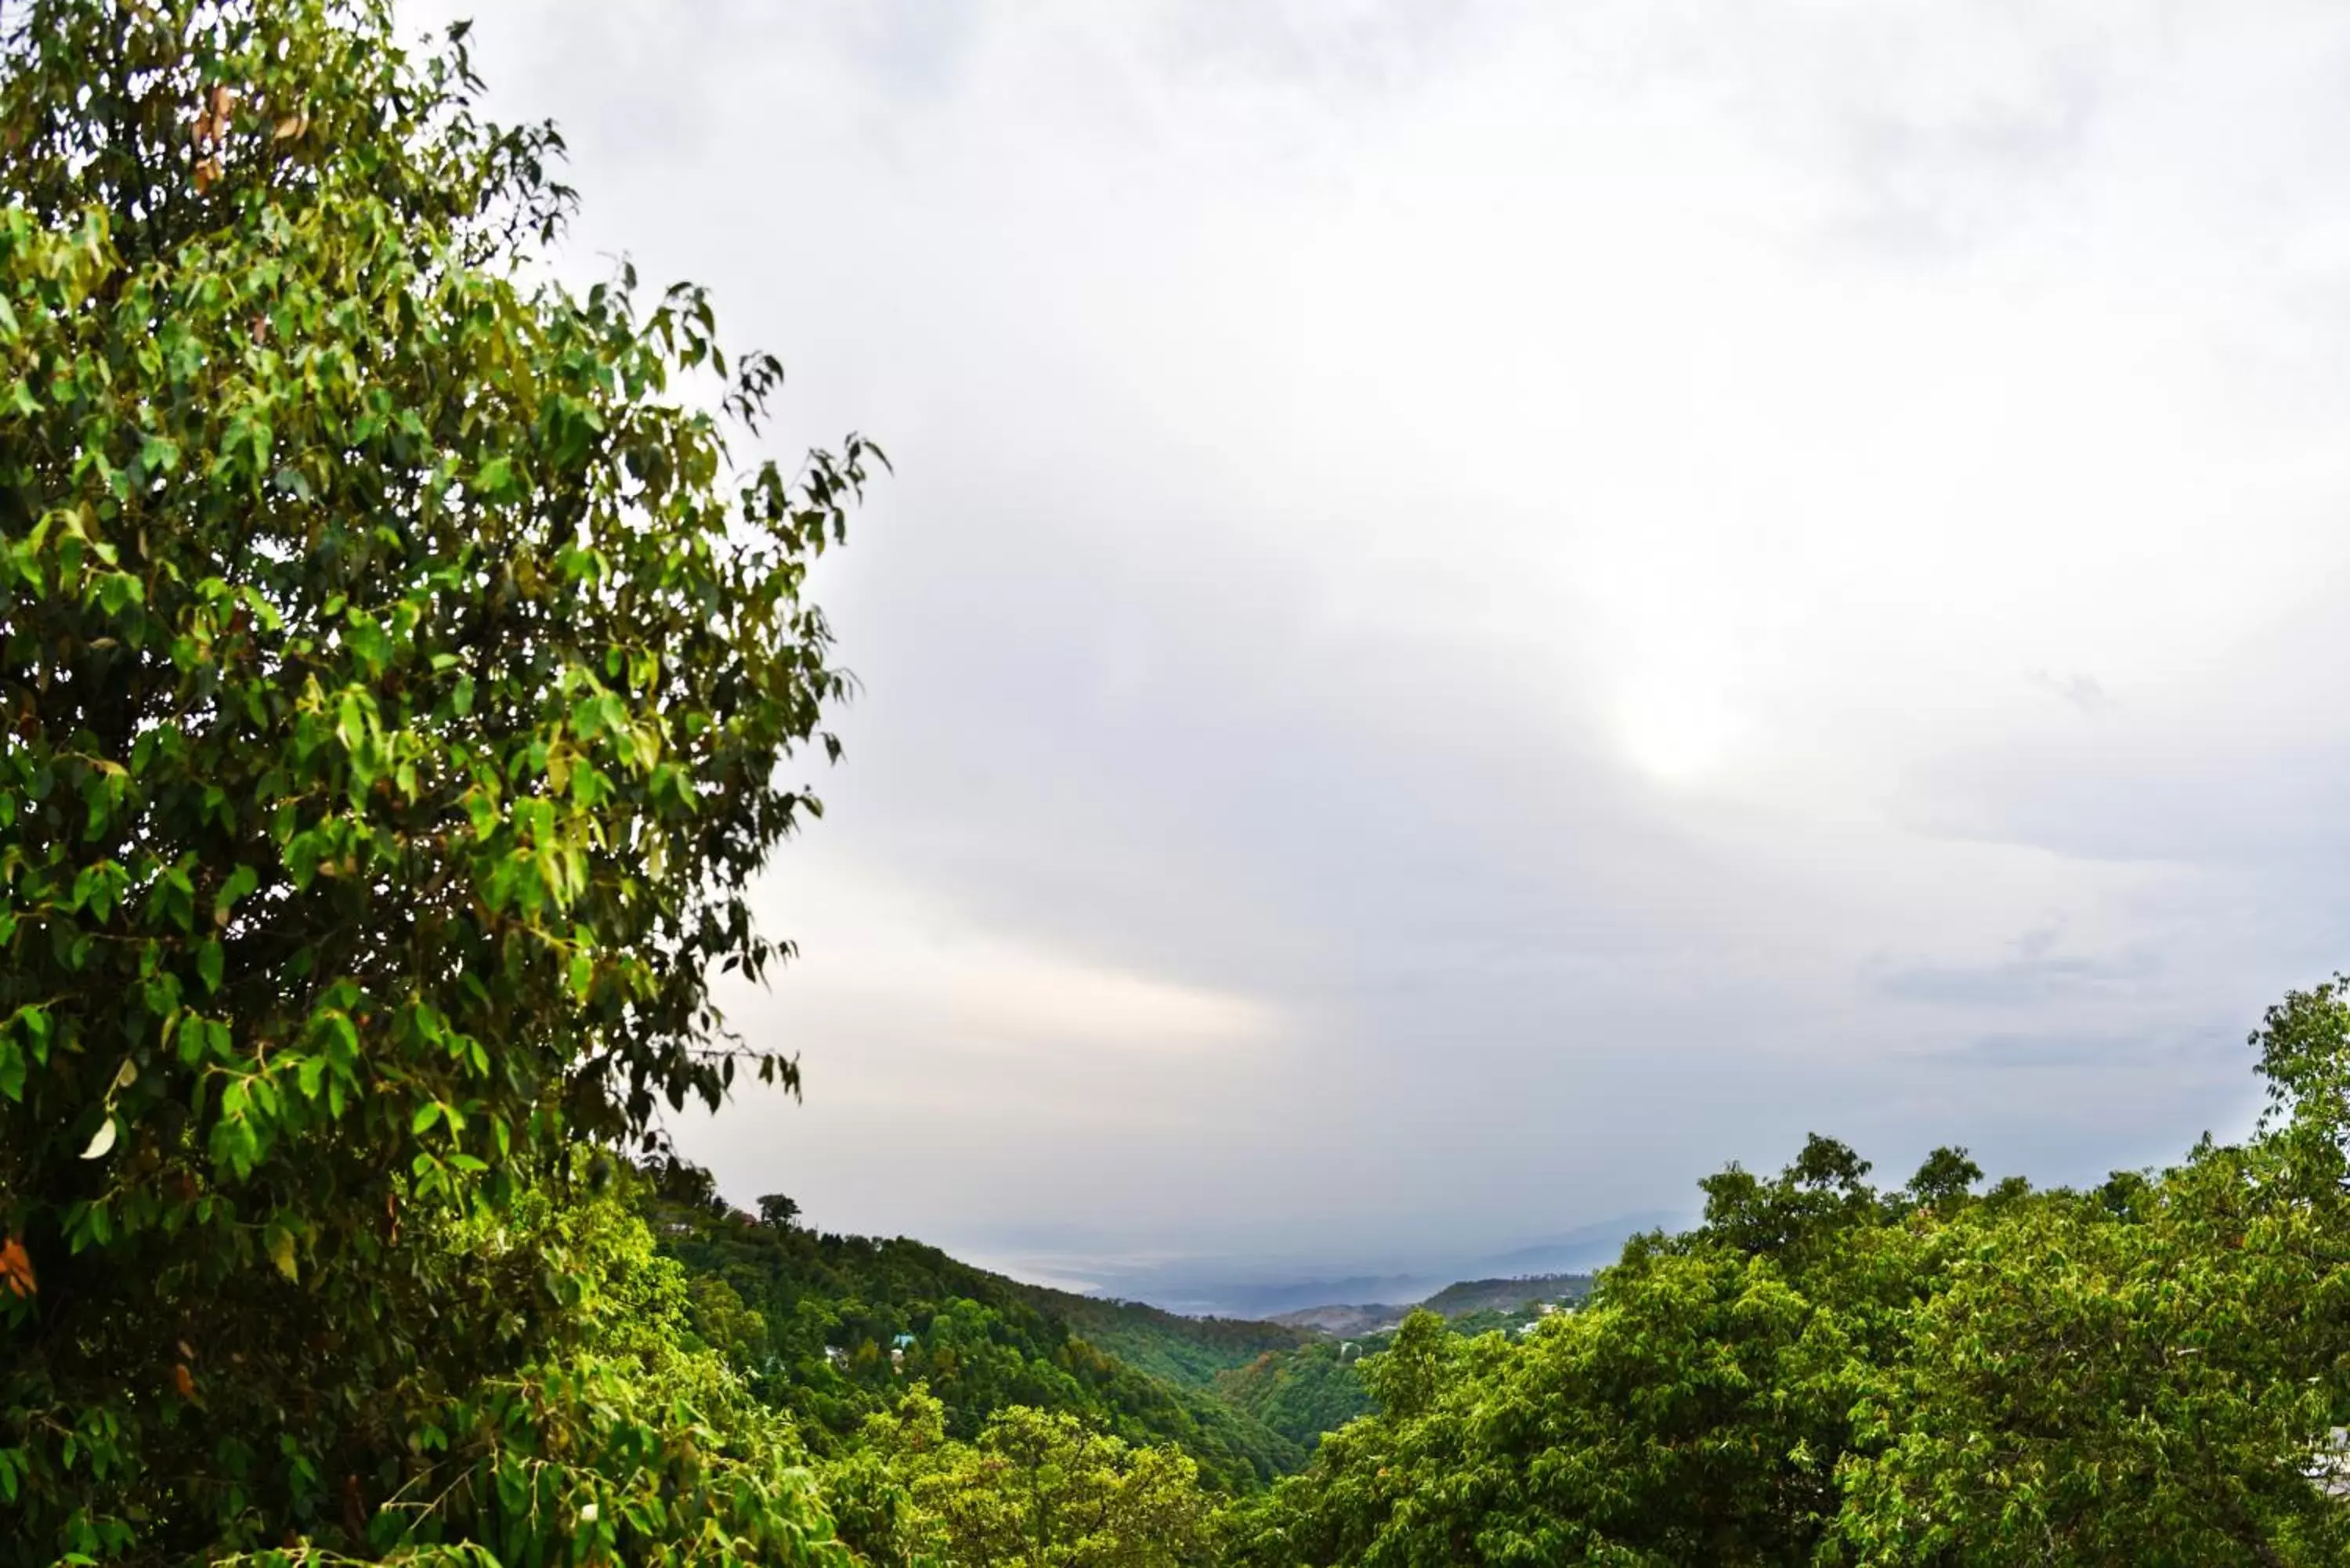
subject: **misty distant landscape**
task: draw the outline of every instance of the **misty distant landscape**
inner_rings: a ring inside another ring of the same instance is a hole
[[[1149,1262],[1047,1253],[983,1254],[1016,1274],[1104,1295],[1141,1300],[1175,1311],[1209,1315],[1269,1317],[1338,1303],[1419,1303],[1458,1280],[1492,1277],[1517,1278],[1592,1272],[1614,1260],[1626,1240],[1639,1231],[1684,1225],[1691,1216],[1660,1211],[1624,1216],[1492,1253],[1399,1260],[1357,1260],[1378,1265],[1403,1262],[1374,1272],[1301,1271],[1285,1260],[1203,1257]]]

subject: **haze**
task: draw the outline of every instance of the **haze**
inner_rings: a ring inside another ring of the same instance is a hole
[[[1033,1278],[1180,1295],[1171,1280],[1411,1272],[1694,1204],[1694,1180],[1727,1158],[1774,1168],[1814,1128],[1851,1141],[1897,1180],[1934,1144],[1964,1143],[1991,1171],[2074,1181],[2243,1131],[2257,1106],[2243,1037],[2266,1002],[2348,958],[2342,800],[2350,795],[2350,633],[2335,600],[2350,552],[2350,13],[2317,5],[824,4],[498,1],[475,33],[495,112],[561,121],[585,202],[564,265],[598,277],[624,248],[649,276],[710,283],[733,341],[779,350],[793,375],[779,451],[865,431],[898,462],[816,586],[865,691],[842,719],[846,763],[809,768],[830,809],[775,867],[763,905],[801,960],[732,1012],[754,1040],[801,1054],[806,1103],[759,1093],[674,1131],[737,1200],[787,1190],[821,1228],[910,1234]]]

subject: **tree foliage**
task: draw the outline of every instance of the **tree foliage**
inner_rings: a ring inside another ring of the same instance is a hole
[[[179,1554],[301,1535],[357,1545],[452,1400],[504,1431],[528,1411],[600,1409],[577,1377],[513,1381],[563,1335],[577,1303],[546,1254],[451,1243],[536,1183],[568,1180],[570,1146],[643,1135],[659,1104],[716,1103],[741,1061],[709,1000],[713,968],[761,972],[779,950],[752,928],[743,886],[816,800],[781,774],[846,686],[802,583],[809,557],[837,540],[872,452],[856,440],[793,473],[732,455],[781,379],[771,357],[727,358],[700,290],[642,295],[633,275],[576,295],[537,265],[568,207],[554,130],[481,120],[462,42],[412,56],[396,43],[387,0],[28,0],[6,8],[0,61],[0,1495],[17,1511],[0,1556]],[[598,1416],[565,1440],[576,1452],[639,1441]],[[795,1082],[790,1062],[752,1056],[765,1075]]]
[[[1073,1414],[1013,1407],[997,1412],[969,1444],[946,1439],[941,1405],[918,1384],[888,1410],[868,1417],[858,1454],[828,1476],[845,1537],[875,1568],[910,1568],[925,1562],[985,1568],[1184,1568],[1214,1561],[1219,1511],[1190,1459],[1170,1448],[1132,1448]]]

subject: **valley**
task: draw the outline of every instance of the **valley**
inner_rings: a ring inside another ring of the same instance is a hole
[[[693,1333],[733,1365],[763,1399],[792,1412],[818,1451],[847,1449],[864,1423],[919,1383],[940,1399],[948,1435],[969,1438],[999,1412],[1019,1406],[1076,1415],[1135,1445],[1171,1444],[1195,1460],[1211,1484],[1243,1490],[1299,1469],[1323,1434],[1372,1408],[1357,1369],[1362,1356],[1378,1353],[1414,1305],[1439,1313],[1463,1334],[1520,1331],[1553,1307],[1582,1300],[1593,1283],[1588,1272],[1456,1282],[1416,1303],[1314,1307],[1263,1320],[1182,1314],[1152,1305],[1024,1282],[912,1240],[837,1235],[757,1217],[722,1198],[706,1170],[675,1162],[648,1171],[643,1211],[662,1250],[685,1268]]]

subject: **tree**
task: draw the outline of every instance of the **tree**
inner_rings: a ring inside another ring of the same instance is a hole
[[[2313,1452],[2350,1406],[2350,1159],[2345,1152],[2350,1033],[2345,982],[2339,979],[2272,1007],[2252,1039],[2271,1096],[2260,1134],[2241,1147],[2202,1142],[2169,1171],[2118,1174],[2095,1193],[1972,1206],[1959,1218],[1950,1265],[1912,1314],[1902,1357],[1872,1369],[1838,1532],[1862,1562],[1981,1564],[2010,1562],[2332,1563],[2350,1558],[2350,1511],[2311,1483]]]
[[[1933,1149],[1912,1177],[1905,1191],[1912,1201],[1926,1206],[1942,1206],[1963,1200],[1975,1184],[1981,1182],[1984,1174],[1964,1148],[1945,1147]]]
[[[1363,1361],[1358,1375],[1386,1417],[1406,1421],[1428,1412],[1452,1380],[1458,1369],[1457,1344],[1443,1317],[1424,1308],[1407,1314],[1386,1350]]]
[[[767,1194],[758,1199],[760,1220],[770,1228],[778,1231],[789,1230],[801,1210],[799,1203],[784,1194]]]
[[[1135,1449],[1069,1415],[1014,1407],[993,1416],[974,1444],[948,1450],[943,1462],[916,1478],[912,1490],[918,1503],[936,1522],[951,1563],[1044,1568],[1175,1568],[1205,1561],[1211,1547],[1211,1504],[1199,1488],[1197,1468],[1190,1459],[1165,1447]]]
[[[28,0],[7,10],[0,91],[0,1490],[17,1511],[0,1556],[192,1554],[301,1534],[357,1546],[466,1393],[576,1336],[575,1292],[525,1251],[469,1256],[451,1231],[572,1176],[571,1146],[642,1137],[659,1104],[716,1103],[742,1066],[795,1088],[795,1064],[732,1042],[707,990],[713,966],[758,975],[785,950],[754,930],[743,887],[817,801],[782,774],[846,690],[822,616],[800,596],[808,558],[839,538],[873,449],[737,468],[729,443],[756,430],[782,372],[770,356],[729,359],[698,288],[643,296],[633,272],[577,296],[536,267],[568,209],[554,130],[481,121],[462,41],[414,57],[396,45],[387,0]]]

